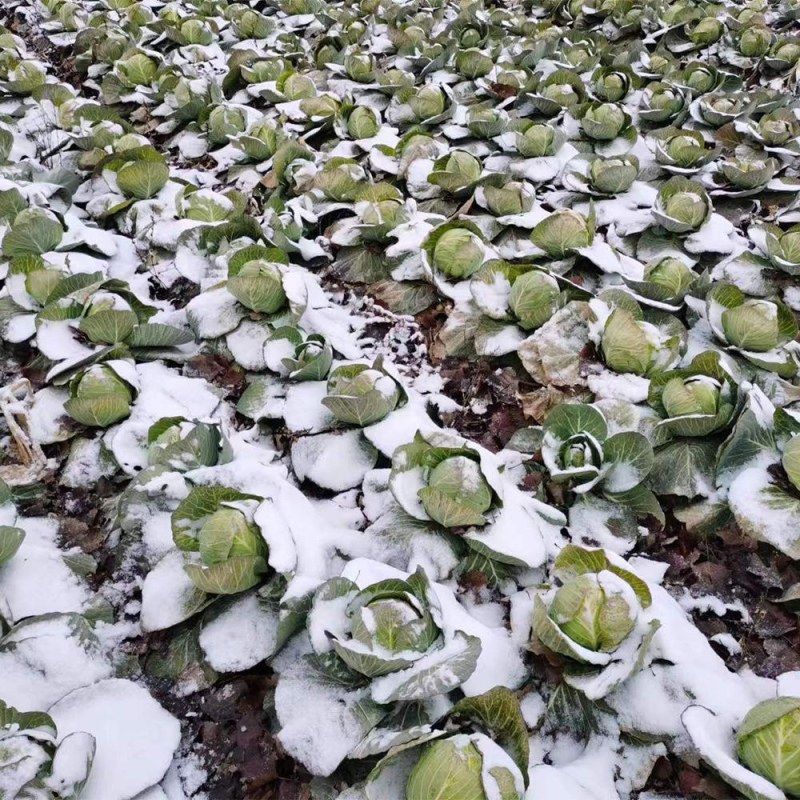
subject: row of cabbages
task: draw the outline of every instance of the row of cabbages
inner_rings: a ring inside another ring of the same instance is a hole
[[[267,659],[279,677],[273,706],[283,748],[331,786],[349,800],[623,798],[642,788],[656,759],[668,752],[706,762],[734,787],[756,800],[800,793],[796,758],[800,687],[794,674],[772,681],[732,674],[665,591],[659,566],[629,554],[645,528],[663,526],[666,512],[701,534],[730,523],[796,559],[800,554],[800,434],[797,323],[800,235],[797,202],[800,125],[794,96],[800,50],[793,3],[518,3],[506,8],[438,2],[277,3],[70,1],[23,2],[14,11],[72,53],[82,89],[58,81],[16,35],[0,35],[0,209],[2,261],[1,334],[44,378],[35,394],[23,381],[0,397],[24,463],[6,476],[13,486],[34,483],[60,465],[62,484],[90,489],[101,478],[117,482],[121,554],[144,573],[140,620],[143,631],[174,630],[169,667],[158,667],[185,695]],[[437,342],[449,356],[493,358],[540,383],[537,419],[495,455],[437,424],[442,403],[368,337],[370,314],[346,308],[313,271],[324,267],[326,277],[359,285],[397,314],[414,314],[444,300],[448,318]],[[39,747],[32,771],[17,775],[9,797],[74,797],[79,778],[60,786],[52,722],[0,717],[16,748]],[[235,409],[182,365],[197,355],[229,358],[250,376]],[[10,564],[26,533],[24,517],[0,532],[0,560]],[[522,487],[532,471],[544,475],[537,495]],[[26,623],[3,609],[10,630],[0,647]],[[289,443],[283,455],[270,433],[278,428]],[[59,465],[56,444],[69,441],[70,455]]]

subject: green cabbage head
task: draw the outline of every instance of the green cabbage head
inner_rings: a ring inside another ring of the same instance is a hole
[[[737,733],[737,749],[740,760],[750,769],[773,783],[786,793],[795,796],[800,795],[800,698],[790,697],[780,697],[761,702],[747,713]]]

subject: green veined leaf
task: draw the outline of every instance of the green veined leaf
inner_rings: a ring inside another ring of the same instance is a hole
[[[77,397],[71,398],[64,403],[64,409],[71,417],[81,424],[92,427],[107,427],[129,416],[130,412],[130,401],[126,398],[112,393],[101,397]]]
[[[195,564],[187,564],[184,568],[189,577],[198,589],[209,594],[217,594],[228,595],[240,593],[260,583],[264,574],[268,571],[267,563],[262,556],[233,556],[220,563],[209,566],[203,566]]]
[[[169,167],[163,161],[145,160],[141,160],[127,163],[117,171],[117,184],[120,190],[127,197],[143,200],[152,198],[163,188],[169,178]]]
[[[74,275],[68,275],[61,280],[47,298],[47,302],[50,304],[76,293],[85,292],[89,294],[100,287],[104,282],[103,276],[101,272],[95,272],[93,273],[78,273]]]
[[[135,312],[112,309],[107,309],[89,315],[81,320],[80,329],[91,341],[96,343],[113,344],[125,341],[134,329],[138,320]]]
[[[22,543],[25,537],[25,531],[19,528],[10,526],[0,526],[0,566],[6,563],[15,555]]]
[[[145,323],[135,327],[125,342],[132,348],[165,348],[179,346],[193,341],[194,337],[190,331],[159,323]]]
[[[736,473],[763,453],[775,451],[775,442],[773,434],[761,421],[758,415],[750,408],[746,408],[739,417],[730,435],[720,448],[717,460],[717,472],[720,477]]]
[[[17,188],[0,191],[0,219],[11,225],[17,215],[28,207],[28,204]]]
[[[714,469],[717,441],[695,440],[685,439],[669,443],[658,449],[655,453],[653,468],[646,480],[646,485],[658,495],[676,495],[690,499],[699,495],[708,496],[714,486]]]
[[[2,250],[4,256],[11,258],[33,254],[43,254],[54,250],[60,243],[63,237],[63,230],[60,223],[43,210],[34,208],[24,210],[18,214],[12,226],[3,239]]]
[[[27,274],[25,278],[25,290],[38,302],[43,305],[47,303],[48,299],[62,279],[62,275],[58,270],[48,269],[37,269]]]
[[[566,441],[572,436],[583,433],[587,433],[602,444],[608,436],[608,430],[606,422],[601,412],[591,406],[583,404],[565,404],[554,407],[548,414],[543,427],[546,432],[550,432],[560,441]]]
[[[8,731],[14,729],[22,733],[29,732],[41,733],[54,737],[56,733],[56,727],[51,717],[43,712],[20,712],[0,699],[0,729]]]
[[[652,469],[654,461],[653,449],[646,437],[637,432],[629,431],[624,431],[609,437],[603,445],[605,463],[611,466],[603,480],[603,488],[613,493],[629,491],[642,482]]]
[[[451,716],[475,720],[484,727],[491,738],[511,755],[522,773],[526,787],[528,784],[529,746],[529,738],[526,724],[521,711],[519,701],[512,691],[504,687],[496,687],[481,695],[466,698],[458,702],[450,711]]]

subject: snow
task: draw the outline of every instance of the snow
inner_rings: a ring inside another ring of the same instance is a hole
[[[198,639],[206,660],[210,666],[221,672],[239,672],[254,666],[272,654],[277,644],[278,621],[276,613],[266,608],[256,595],[251,593],[235,602],[204,626]]]
[[[89,779],[81,795],[82,800],[128,800],[160,782],[168,770],[180,741],[180,726],[177,720],[160,706],[145,689],[128,680],[109,679],[72,692],[51,707],[48,712],[56,723],[61,742],[69,734],[84,731],[95,737],[97,749]]]
[[[647,378],[629,373],[621,374],[614,373],[606,369],[602,373],[589,375],[587,379],[587,383],[590,390],[595,393],[597,400],[622,400],[634,404],[646,402],[650,382]]]
[[[749,535],[761,541],[767,542],[792,558],[800,558],[800,539],[797,535],[798,511],[797,501],[791,501],[787,504],[772,502],[768,493],[772,490],[772,486],[769,473],[763,467],[755,466],[742,470],[731,483],[728,493],[728,502],[739,526]]]
[[[296,662],[291,668],[282,674],[275,697],[276,712],[283,725],[277,737],[284,748],[315,774],[325,776],[330,774],[363,736],[363,728],[351,714],[344,714],[341,710],[357,708],[358,704],[366,699],[364,689],[352,693],[342,688],[331,691],[305,676],[301,670],[302,662]],[[306,715],[297,713],[299,709],[306,709],[313,713],[314,725],[309,725]]]
[[[148,572],[142,587],[142,600],[141,619],[142,629],[147,632],[166,629],[187,619],[198,608],[198,591],[183,569],[185,561],[184,556],[180,551],[174,550],[165,556]]]
[[[67,615],[54,615],[32,620],[27,624],[16,628],[3,643],[14,645],[0,650],[0,699],[21,711],[41,711],[60,699],[69,692],[109,677],[112,673],[111,666],[95,644],[82,642],[76,632],[72,619]]]
[[[96,745],[94,737],[83,731],[70,734],[62,739],[54,757],[52,767],[52,775],[45,780],[45,786],[60,795],[67,796],[73,791],[76,785],[84,781],[91,767],[95,753]]]
[[[353,488],[361,483],[365,475],[375,464],[377,454],[371,444],[363,439],[360,430],[350,430],[337,433],[325,433],[300,438],[293,445],[291,451],[293,468],[300,480],[308,480],[323,488],[338,492]]]
[[[202,379],[184,377],[159,362],[136,365],[136,377],[140,386],[130,417],[123,422],[108,434],[107,444],[121,468],[131,475],[147,466],[147,432],[154,422],[164,417],[180,416],[189,419],[204,419],[212,417],[220,404],[219,395]]]
[[[283,409],[283,417],[287,428],[292,431],[312,433],[316,433],[330,429],[335,421],[332,415],[321,401],[327,394],[326,381],[314,381],[290,385],[286,390],[286,397]]]
[[[755,791],[769,800],[786,800],[785,794],[769,781],[744,767],[734,758],[733,729],[727,725],[724,717],[717,716],[709,709],[697,705],[687,708],[683,715],[683,722],[701,757],[721,771]]]
[[[91,595],[88,586],[68,567],[63,558],[65,554],[58,546],[58,523],[54,518],[19,518],[16,524],[24,530],[26,535],[15,557],[9,562],[0,568],[0,614],[12,623],[27,617],[56,612],[81,612],[87,608]],[[47,587],[46,592],[39,587]]]

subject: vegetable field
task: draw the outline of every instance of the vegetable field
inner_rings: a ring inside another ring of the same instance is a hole
[[[799,0],[246,0],[5,0],[0,8],[0,800],[786,800],[800,795],[800,10]]]

